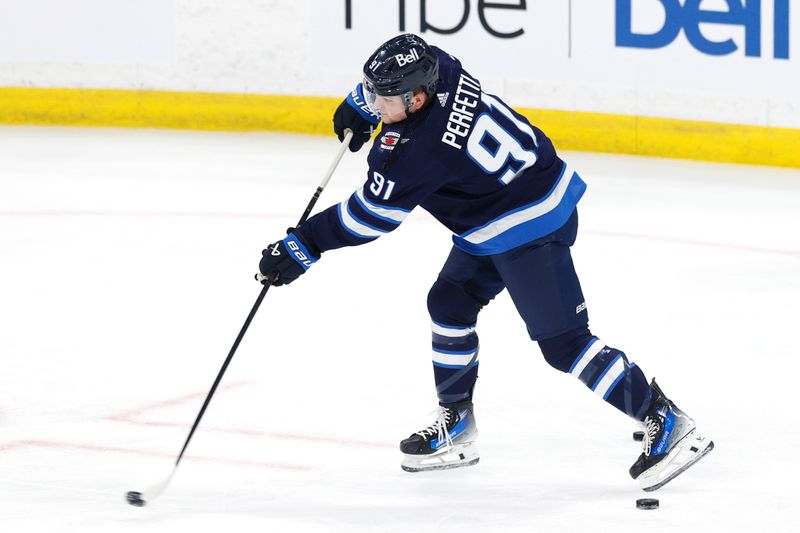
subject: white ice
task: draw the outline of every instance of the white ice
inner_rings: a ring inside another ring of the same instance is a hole
[[[431,422],[436,400],[431,369],[426,294],[451,246],[449,233],[422,210],[415,211],[397,231],[367,246],[330,252],[294,285],[270,290],[166,493],[143,509],[125,504],[125,492],[147,488],[167,476],[197,411],[261,287],[253,279],[262,248],[296,222],[337,150],[336,139],[290,135],[0,127],[0,531],[164,531],[464,532],[559,531],[798,531],[798,322],[800,303],[800,171],[568,152],[562,154],[590,184],[580,206],[581,228],[573,253],[588,305],[593,333],[637,362],[716,443],[715,451],[655,495],[662,502],[659,511],[636,511],[634,500],[645,496],[626,472],[641,450],[630,436],[637,426],[573,379],[548,367],[504,292],[480,315],[481,369],[475,396],[482,462],[473,468],[412,475],[400,470],[398,441]],[[319,204],[321,209],[348,196],[366,176],[364,152],[346,155]]]

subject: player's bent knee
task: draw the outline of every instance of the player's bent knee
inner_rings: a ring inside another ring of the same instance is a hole
[[[539,340],[538,343],[546,361],[555,368],[563,372],[569,372],[571,366],[576,358],[587,344],[593,338],[587,326],[582,326],[555,337]]]
[[[477,316],[483,304],[469,294],[461,287],[449,281],[438,278],[429,291],[427,302],[428,310],[432,320],[446,324],[463,325],[473,324],[477,320]]]

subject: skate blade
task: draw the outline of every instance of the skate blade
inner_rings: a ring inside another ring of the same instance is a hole
[[[479,455],[477,449],[474,445],[466,445],[449,452],[427,455],[416,456],[414,455],[404,455],[401,464],[402,470],[412,473],[430,471],[451,469],[475,465],[479,462]]]
[[[478,457],[466,462],[459,462],[429,465],[425,466],[411,466],[401,463],[401,469],[407,472],[413,473],[431,471],[443,470],[459,468],[468,466],[472,466],[478,463],[480,458]]]
[[[652,492],[662,487],[687,470],[714,449],[714,443],[706,438],[698,435],[692,429],[676,446],[665,459],[653,467],[654,471],[645,477],[640,477],[640,486],[644,492]]]

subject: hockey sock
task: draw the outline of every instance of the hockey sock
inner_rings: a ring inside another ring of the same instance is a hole
[[[651,388],[643,373],[635,363],[629,362],[626,355],[620,350],[607,346],[599,339],[590,334],[588,328],[583,327],[554,338],[538,341],[543,353],[549,364],[557,369],[570,374],[578,379],[604,400],[626,414],[641,421],[651,402]]]
[[[475,325],[463,326],[448,324],[432,321],[432,358],[437,392],[440,403],[444,404],[457,402],[470,399],[478,371],[478,337],[475,331]]]
[[[489,302],[480,299],[474,295],[463,285],[439,277],[430,290],[427,303],[432,325],[432,359],[437,393],[440,404],[449,404],[471,399],[478,372],[478,336],[475,330],[478,315],[482,307]]]

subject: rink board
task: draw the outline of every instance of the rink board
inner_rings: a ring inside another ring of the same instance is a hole
[[[231,131],[276,131],[326,135],[331,133],[331,117],[340,100],[336,98],[302,96],[154,91],[31,88],[0,88],[0,123],[11,124],[125,127]],[[614,153],[800,168],[800,130],[793,129],[602,113],[521,108],[520,112],[549,135],[559,149]]]

